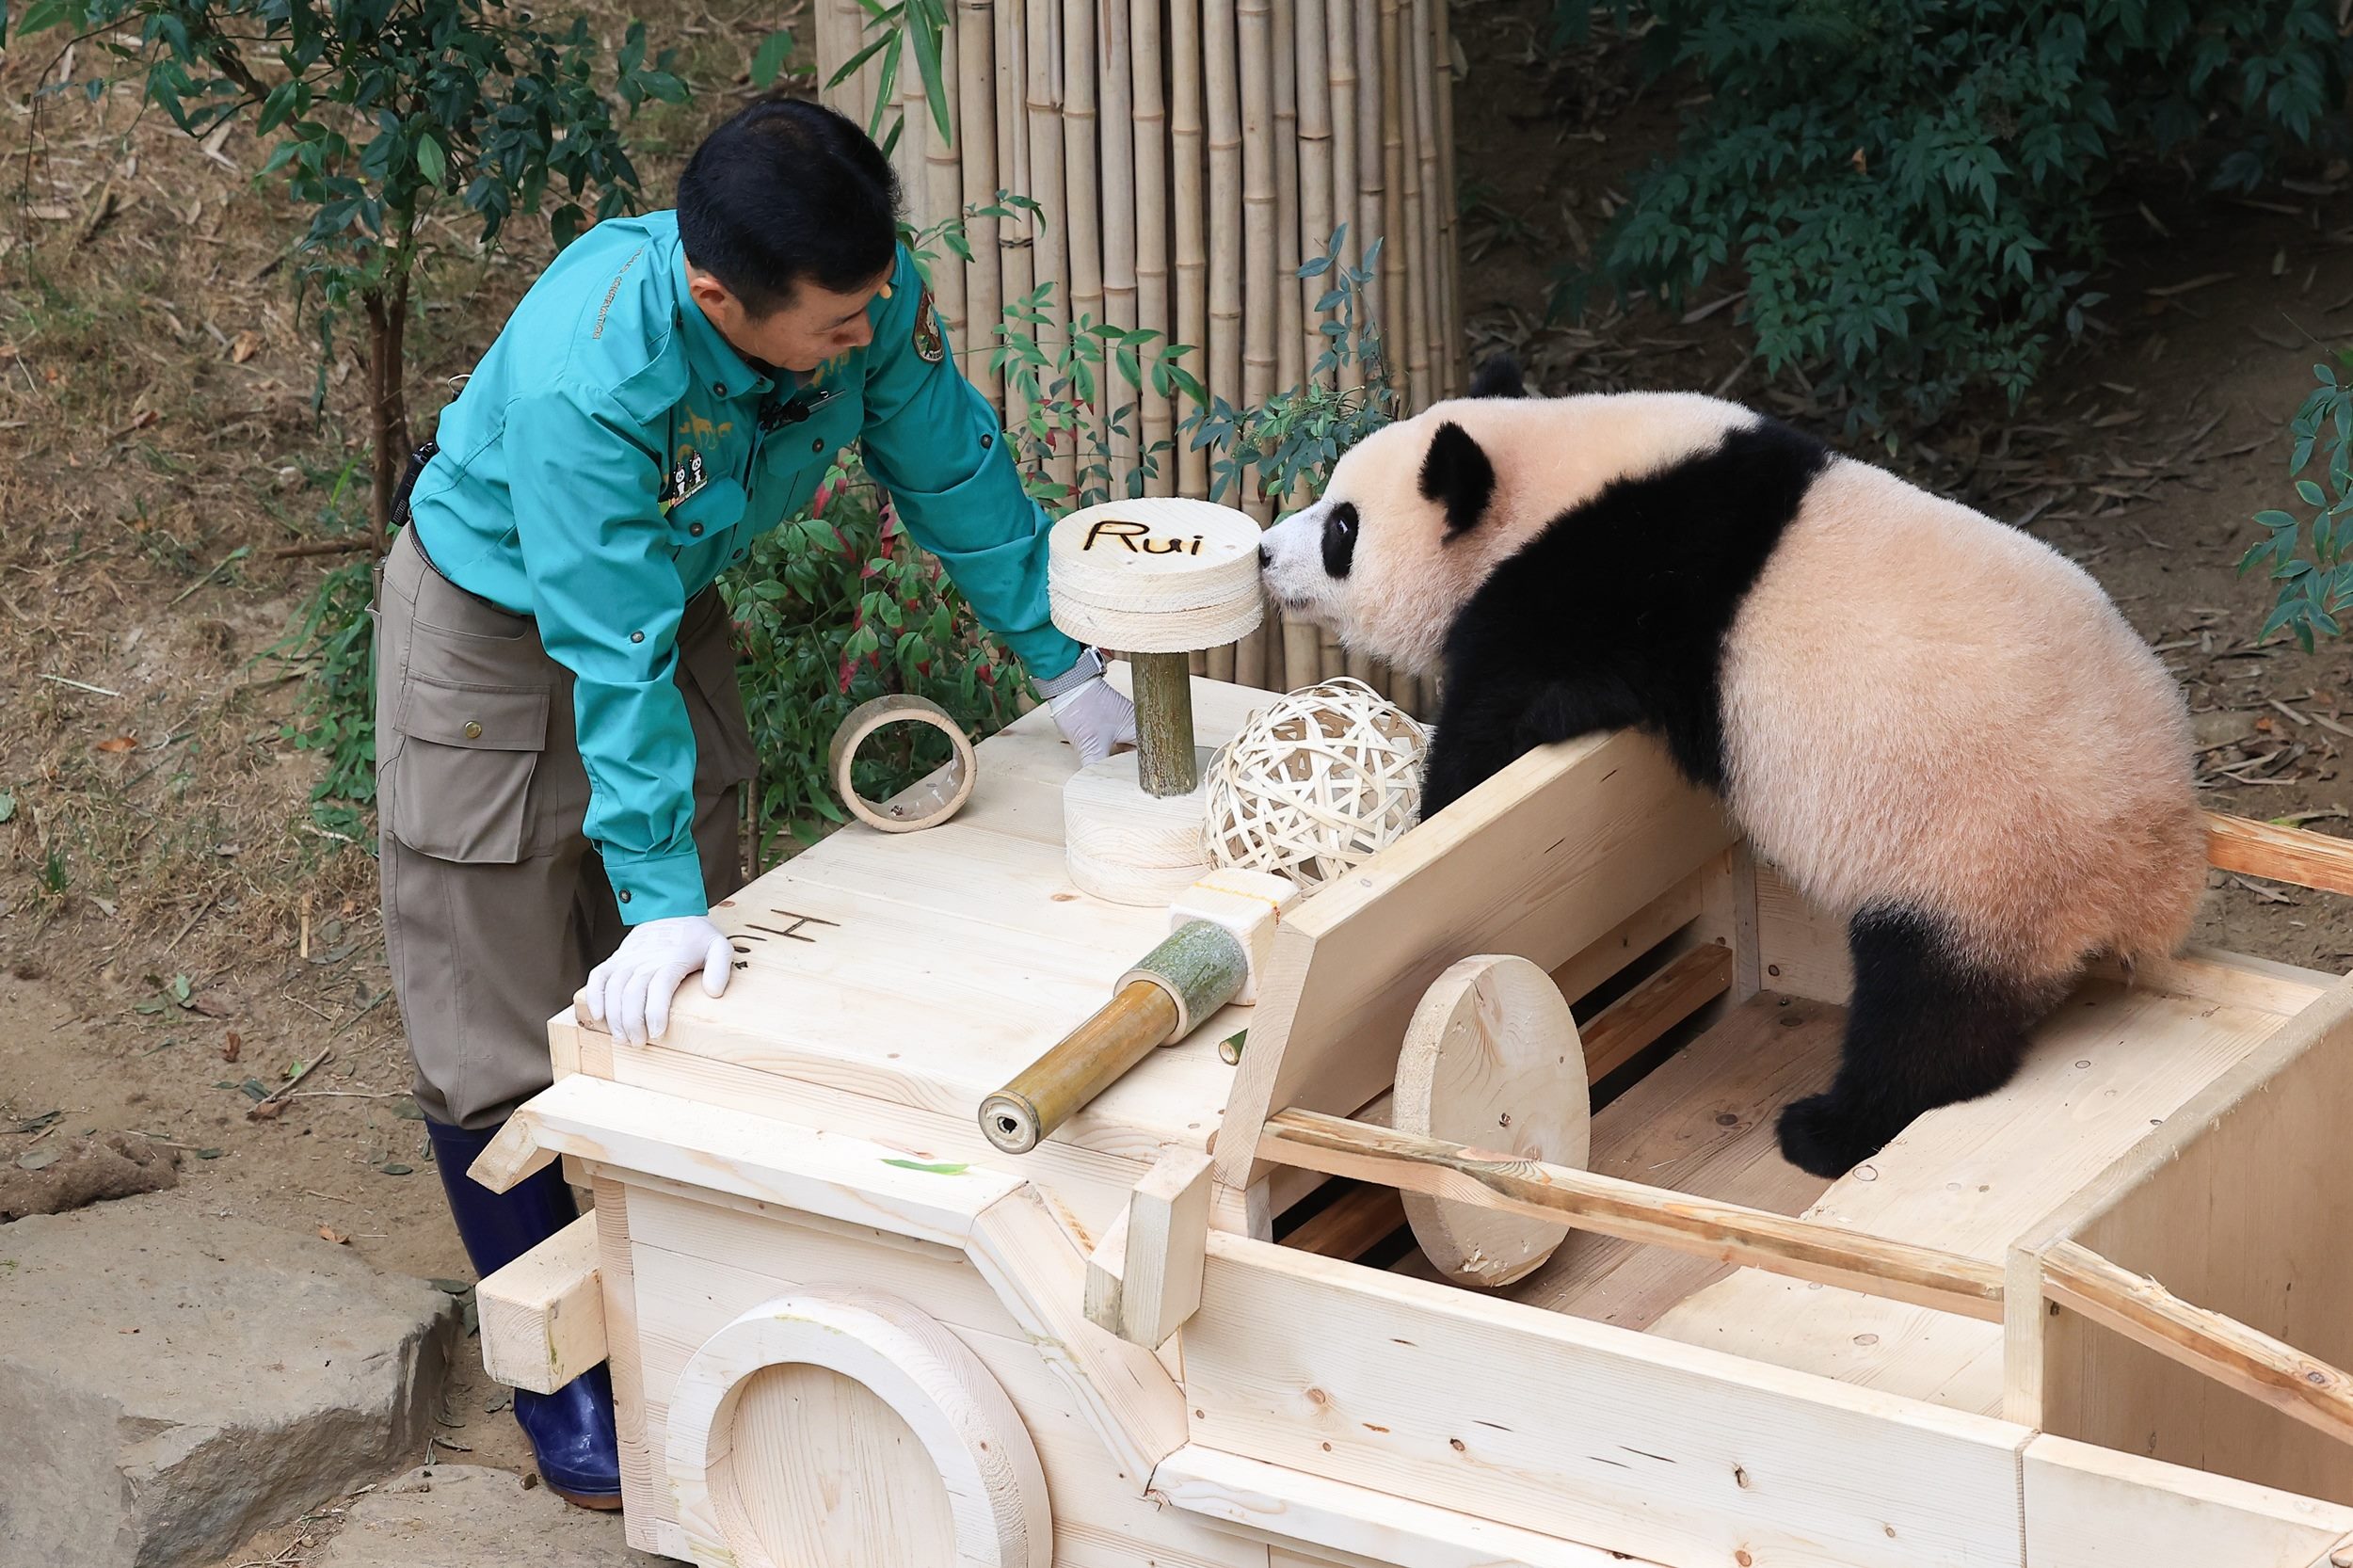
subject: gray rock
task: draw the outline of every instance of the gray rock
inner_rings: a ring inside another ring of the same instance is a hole
[[[423,1453],[461,1328],[456,1303],[424,1281],[379,1273],[343,1247],[241,1220],[207,1216],[167,1195],[150,1195],[0,1226],[0,1432],[13,1434],[0,1471],[0,1563],[63,1568],[168,1568],[216,1558],[257,1528],[286,1521]]]
[[[312,1568],[671,1568],[669,1560],[626,1548],[620,1513],[583,1511],[507,1471],[476,1466],[435,1465],[413,1471],[352,1504],[342,1530]]]

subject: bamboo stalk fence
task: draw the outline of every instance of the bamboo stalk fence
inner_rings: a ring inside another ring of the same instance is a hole
[[[1407,412],[1463,389],[1451,114],[1452,52],[1444,0],[952,0],[940,56],[950,137],[941,136],[910,54],[886,85],[878,54],[824,96],[861,121],[896,110],[904,126],[893,155],[918,228],[994,205],[1000,190],[1037,202],[1038,210],[965,218],[970,264],[941,248],[933,266],[936,305],[964,371],[1015,425],[1025,414],[986,363],[1004,311],[1048,284],[1040,344],[1054,353],[1079,318],[1155,331],[1194,348],[1183,362],[1210,392],[1241,409],[1302,385],[1327,343],[1316,305],[1328,284],[1296,276],[1303,258],[1321,256],[1344,222],[1343,262],[1356,265],[1375,236],[1385,243],[1363,305],[1381,331],[1389,375]],[[1422,681],[1345,655],[1329,634],[1271,614],[1258,632],[1195,658],[1203,673],[1279,691],[1353,674],[1417,712],[1430,704]],[[1146,493],[1207,496],[1209,467],[1179,429],[1189,405],[1108,377],[1103,402],[1136,404],[1110,439],[1112,472],[1125,475],[1142,451],[1169,440]],[[815,0],[820,81],[877,37],[860,0]],[[1308,498],[1251,496],[1239,503],[1262,523]],[[1072,483],[1080,458],[1065,447],[1053,459],[1055,477]]]

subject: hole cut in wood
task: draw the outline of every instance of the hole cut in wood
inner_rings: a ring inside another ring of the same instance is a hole
[[[1397,1129],[1509,1156],[1582,1169],[1590,1157],[1591,1119],[1584,1053],[1569,1004],[1544,968],[1515,955],[1480,955],[1458,961],[1431,984],[1411,1018],[1398,1065],[1394,1124]],[[1568,1225],[1406,1192],[1402,1205],[1426,1258],[1444,1277],[1488,1289],[1510,1285],[1541,1266],[1566,1237]]]

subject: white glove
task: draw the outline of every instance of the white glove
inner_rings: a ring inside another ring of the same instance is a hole
[[[721,997],[731,974],[733,951],[728,937],[706,916],[657,919],[632,927],[614,954],[593,969],[574,1003],[585,1021],[603,1024],[615,1038],[642,1047],[664,1032],[674,994],[686,976],[700,969],[706,995]]]
[[[1136,736],[1133,703],[1098,675],[1048,699],[1048,704],[1061,735],[1080,752],[1082,767],[1105,759],[1120,744],[1134,744]]]

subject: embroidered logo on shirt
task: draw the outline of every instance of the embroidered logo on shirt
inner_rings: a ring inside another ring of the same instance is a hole
[[[920,296],[912,330],[912,341],[918,356],[926,362],[936,364],[942,361],[944,346],[931,292],[926,288]]]

